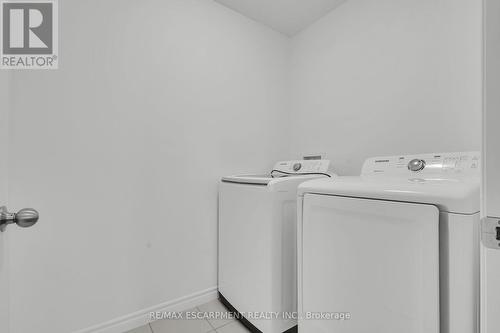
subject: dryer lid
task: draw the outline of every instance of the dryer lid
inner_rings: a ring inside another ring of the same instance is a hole
[[[337,177],[334,182],[327,179],[321,179],[309,181],[300,185],[298,191],[300,196],[308,193],[362,198],[437,205],[442,211],[464,214],[473,214],[479,212],[480,202],[480,180],[479,153],[447,153],[445,154],[429,154],[370,158],[364,164],[361,176],[355,177]]]

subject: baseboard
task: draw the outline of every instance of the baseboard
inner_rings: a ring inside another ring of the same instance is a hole
[[[213,287],[208,289],[170,301],[120,317],[98,325],[74,332],[75,333],[122,333],[147,324],[151,322],[150,317],[150,312],[174,312],[187,310],[218,298],[217,287]]]

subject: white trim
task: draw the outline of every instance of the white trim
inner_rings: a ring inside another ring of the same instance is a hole
[[[184,311],[218,298],[217,287],[213,287],[208,289],[198,292],[153,306],[109,321],[107,322],[74,332],[75,333],[122,333],[147,324],[151,322],[150,315],[151,312],[155,312]]]

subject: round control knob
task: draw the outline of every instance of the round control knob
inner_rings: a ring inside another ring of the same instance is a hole
[[[15,215],[15,223],[20,227],[25,228],[33,226],[38,221],[39,217],[39,213],[34,209],[28,208],[24,208],[26,209],[22,209],[17,213]]]
[[[424,169],[426,164],[424,160],[420,159],[414,159],[409,162],[408,167],[409,170],[415,172],[420,171]]]
[[[295,163],[293,166],[293,170],[296,172],[300,170],[302,166],[302,164],[300,163]]]

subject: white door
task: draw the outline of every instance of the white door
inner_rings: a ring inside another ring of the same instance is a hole
[[[7,246],[6,241],[6,236],[2,233],[0,236],[0,332],[9,332],[8,323],[8,304],[9,299],[8,288],[8,270],[6,250]]]
[[[481,313],[481,333],[496,333],[500,332],[500,253],[500,249],[489,248],[483,245],[481,249]]]
[[[357,333],[361,332],[408,333],[439,333],[439,211],[435,206],[309,194],[304,197],[302,227],[301,231],[302,253],[300,268],[301,280],[299,288],[300,296],[299,312],[306,314],[306,318],[299,321],[299,332],[304,333]],[[323,320],[308,320],[308,313],[311,319],[320,316]]]
[[[7,238],[8,234],[4,232],[0,232],[0,332],[5,333],[3,332],[9,333],[9,288],[8,255]],[[2,71],[0,74],[0,130],[0,151],[3,152],[7,151],[8,147],[8,134],[7,130],[8,122],[8,115],[10,103],[8,99],[9,97],[10,76],[7,71]],[[7,182],[7,164],[5,158],[0,158],[0,206],[7,204],[7,193],[8,189]]]
[[[11,292],[12,282],[14,278],[12,272],[12,265],[13,244],[20,246],[25,246],[20,242],[26,234],[25,231],[18,230],[17,224],[9,225],[2,224],[0,220],[0,333],[8,333],[12,332],[12,322],[11,313],[12,297]],[[9,121],[12,103],[11,96],[12,79],[13,79],[12,73],[5,71],[0,71],[0,205],[3,213],[10,211],[9,207],[18,209],[23,208],[11,204],[12,198],[8,195],[9,189],[9,143]],[[21,196],[19,202],[25,200]],[[12,212],[17,212],[13,209]]]
[[[484,6],[485,20],[484,33],[485,51],[485,92],[484,131],[483,162],[484,166],[483,183],[482,236],[481,259],[481,333],[495,333],[500,332],[500,239],[496,229],[500,227],[500,175],[499,171],[500,161],[500,151],[497,146],[500,139],[500,38],[500,2],[496,0],[485,0]]]
[[[6,253],[7,247],[6,234],[1,232],[0,237],[0,332],[9,332],[9,321],[8,323],[9,315],[8,307],[9,303],[9,295],[8,280],[9,276],[8,272],[7,251]]]

